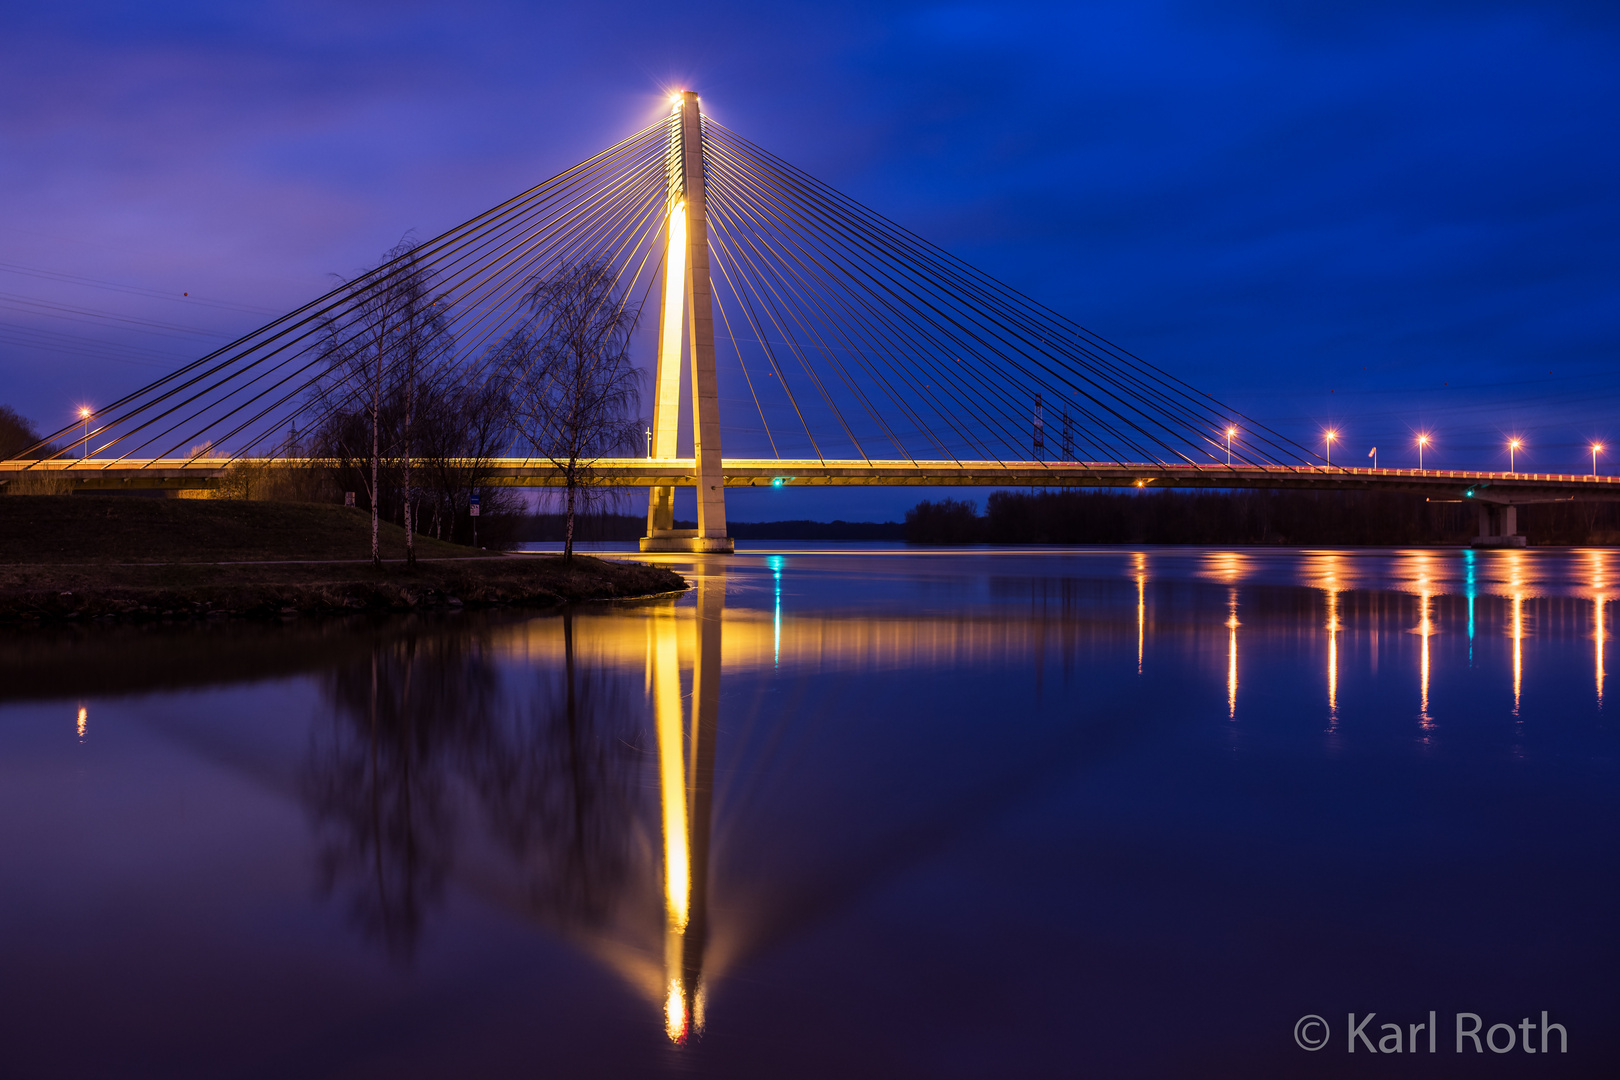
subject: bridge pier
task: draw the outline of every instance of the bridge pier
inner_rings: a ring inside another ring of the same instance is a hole
[[[689,349],[692,384],[694,458],[697,500],[697,530],[674,529],[674,487],[653,487],[649,494],[648,530],[639,547],[645,552],[733,553],[734,545],[726,526],[709,255],[701,113],[697,94],[689,91],[681,94],[678,123],[671,126],[667,181],[669,213],[651,451],[658,458],[676,457],[681,383],[681,343],[683,320],[689,328]]]
[[[1527,542],[1526,536],[1517,534],[1517,508],[1514,504],[1479,501],[1476,505],[1479,532],[1469,546],[1476,548],[1501,547],[1525,547]]]

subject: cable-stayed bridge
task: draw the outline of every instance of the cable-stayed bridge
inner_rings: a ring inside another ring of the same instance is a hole
[[[724,496],[727,486],[848,485],[1383,489],[1479,503],[1482,540],[1516,544],[1515,505],[1571,499],[1620,499],[1620,477],[1344,468],[976,270],[703,115],[697,94],[677,95],[670,115],[590,159],[107,406],[0,466],[0,481],[25,473],[58,473],[82,490],[214,486],[234,462],[321,465],[288,436],[376,406],[383,384],[466,399],[512,378],[516,346],[555,331],[536,299],[540,286],[575,267],[592,267],[650,363],[653,379],[644,456],[626,456],[622,443],[586,449],[590,482],[650,488],[646,550],[728,551]],[[555,450],[510,440],[477,450],[480,483],[550,487],[565,475]],[[697,491],[697,529],[674,529],[676,487]],[[392,461],[408,452],[397,444],[377,450]],[[723,418],[735,452],[721,454]]]

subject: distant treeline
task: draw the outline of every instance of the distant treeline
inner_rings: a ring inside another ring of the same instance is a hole
[[[905,526],[898,522],[863,522],[792,520],[768,522],[728,522],[728,533],[733,539],[754,540],[892,541],[905,539]],[[628,541],[638,539],[646,534],[647,520],[645,514],[587,514],[576,519],[576,539],[587,541]],[[565,520],[560,513],[527,514],[517,521],[515,539],[525,542],[561,542]],[[675,521],[677,529],[695,529],[695,521]]]
[[[1325,545],[1464,544],[1479,532],[1473,504],[1428,502],[1423,496],[1389,492],[1325,492],[1280,490],[1119,492],[1104,490],[1066,490],[1031,493],[1002,491],[990,494],[984,515],[973,500],[922,501],[905,515],[904,539],[915,544],[1238,544]],[[1533,544],[1620,544],[1620,504],[1566,502],[1518,507],[1518,530]]]

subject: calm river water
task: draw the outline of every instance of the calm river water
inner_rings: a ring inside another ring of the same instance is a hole
[[[1606,674],[1620,551],[968,550],[781,548],[720,559],[664,558],[698,586],[684,597],[546,613],[6,631],[0,644],[0,1074],[9,1077],[1135,1077],[1612,1075],[1620,1056],[1620,847],[1619,688]]]

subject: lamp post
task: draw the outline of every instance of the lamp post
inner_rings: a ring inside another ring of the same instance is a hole
[[[1324,436],[1326,447],[1326,461],[1328,468],[1331,468],[1331,447],[1332,443],[1338,434],[1335,430],[1330,429],[1325,432]]]
[[[1597,455],[1606,448],[1600,443],[1593,443],[1590,447],[1592,458],[1592,474],[1594,478],[1597,476]]]
[[[83,458],[87,461],[88,455],[88,421],[93,412],[87,407],[81,406],[79,410],[80,417],[84,424],[84,447]]]
[[[1231,466],[1231,446],[1233,437],[1237,434],[1237,429],[1233,426],[1229,426],[1225,431],[1227,458],[1227,465]]]
[[[1509,440],[1508,446],[1510,453],[1510,472],[1516,472],[1515,459],[1516,450],[1522,447],[1522,441],[1516,437]]]
[[[1419,456],[1419,472],[1423,471],[1423,457],[1424,451],[1430,440],[1430,436],[1426,433],[1420,433],[1416,439]]]

